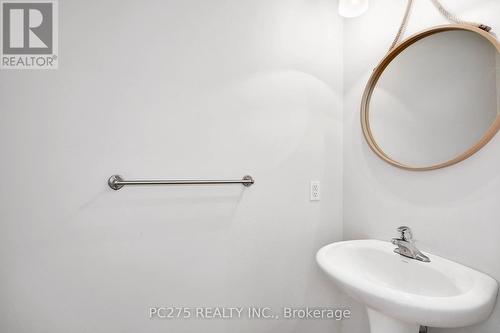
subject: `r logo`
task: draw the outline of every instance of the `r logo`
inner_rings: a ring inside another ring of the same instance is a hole
[[[58,0],[0,0],[0,69],[57,69],[59,61],[58,52]]]
[[[53,41],[54,37],[53,28],[53,3],[49,2],[35,2],[31,3],[13,2],[2,2],[3,22],[3,39],[3,54],[53,54]]]

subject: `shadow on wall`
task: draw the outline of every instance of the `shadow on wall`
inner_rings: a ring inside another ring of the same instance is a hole
[[[481,199],[480,194],[500,181],[500,169],[495,159],[495,153],[499,145],[499,138],[495,137],[491,142],[470,158],[455,165],[442,169],[432,171],[418,172],[402,170],[389,165],[374,154],[366,143],[361,144],[362,153],[365,163],[367,174],[380,184],[379,191],[386,191],[386,194],[413,203],[439,206],[447,203],[467,199],[472,201]]]
[[[279,170],[295,159],[296,154],[313,149],[318,150],[324,156],[325,147],[316,143],[325,141],[323,131],[317,131],[317,124],[329,123],[332,129],[341,128],[341,113],[331,107],[338,104],[341,97],[331,86],[314,75],[295,70],[273,70],[254,73],[206,92],[193,102],[192,108],[203,112],[197,112],[195,123],[199,140],[183,143],[182,157],[171,160],[164,171],[154,166],[165,166],[162,154],[157,154],[154,142],[132,155],[128,150],[114,151],[116,163],[124,166],[119,172],[131,178],[185,178],[194,174],[201,178],[216,178],[237,177],[235,170],[250,172],[256,180],[256,185],[248,189],[238,186],[194,187],[149,187],[127,188],[114,192],[107,187],[106,180],[109,175],[96,171],[92,189],[102,189],[98,192],[81,193],[83,203],[72,213],[62,218],[78,226],[85,221],[98,228],[118,228],[126,222],[146,223],[152,228],[159,225],[177,233],[188,234],[194,230],[216,231],[230,227],[244,195],[251,203],[251,196],[261,192],[274,176],[279,183],[289,179],[289,174]],[[155,142],[169,142],[165,125],[145,116],[147,133],[156,133]],[[106,226],[87,217],[94,210],[110,211],[109,206],[114,206]],[[315,135],[315,145],[304,145],[309,135]],[[223,127],[217,113],[222,111],[225,115]],[[175,164],[185,164],[182,174]],[[230,156],[231,163],[220,164]],[[340,131],[334,130],[340,138]],[[135,159],[127,159],[130,154]],[[200,221],[200,215],[206,218]]]

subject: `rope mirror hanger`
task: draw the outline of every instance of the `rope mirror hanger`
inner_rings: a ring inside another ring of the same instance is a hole
[[[462,20],[448,11],[441,3],[440,0],[430,0],[439,12],[449,21],[453,23],[460,24],[464,24],[474,26],[487,32],[490,32],[492,28],[487,25],[475,22],[468,21]],[[414,0],[408,0],[404,15],[401,24],[393,41],[388,51],[390,51],[397,45],[401,38],[407,26],[408,21],[413,5]]]

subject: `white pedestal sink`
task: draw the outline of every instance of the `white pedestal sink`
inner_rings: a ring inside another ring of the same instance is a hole
[[[343,291],[364,304],[367,308],[370,324],[371,333],[418,333],[420,325],[424,326],[448,328],[468,326],[484,321],[491,313],[495,304],[498,288],[497,282],[487,275],[457,263],[426,253],[432,261],[427,263],[403,257],[393,252],[394,247],[391,243],[375,240],[357,240],[333,243],[322,248],[318,251],[316,258],[319,265]]]

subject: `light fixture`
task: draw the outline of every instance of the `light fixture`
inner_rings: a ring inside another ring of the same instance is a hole
[[[369,6],[369,0],[339,0],[339,15],[340,15],[347,18],[351,18],[359,16],[366,12]]]

